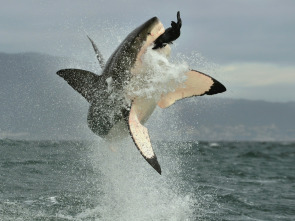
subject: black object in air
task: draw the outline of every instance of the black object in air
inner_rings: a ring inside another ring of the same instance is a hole
[[[156,45],[152,48],[155,49],[161,48],[169,44],[170,44],[180,36],[180,29],[182,25],[182,21],[180,17],[180,13],[178,10],[177,15],[177,23],[173,21],[171,21],[171,27],[167,28],[163,34],[156,39],[154,43]]]

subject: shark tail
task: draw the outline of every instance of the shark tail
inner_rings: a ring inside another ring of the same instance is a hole
[[[92,72],[79,69],[62,69],[57,72],[57,76],[58,75],[68,82],[68,83],[72,88],[78,92],[90,103],[92,102],[94,97],[99,93],[99,90],[105,87],[105,82],[102,81],[100,76],[93,73]]]

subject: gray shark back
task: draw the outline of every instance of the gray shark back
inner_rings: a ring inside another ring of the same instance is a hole
[[[150,31],[147,27],[149,27],[158,21],[158,17],[153,17],[138,27],[129,34],[116,49],[108,60],[103,71],[102,77],[106,80],[107,78],[112,77],[114,84],[114,88],[121,90],[124,85],[129,81],[131,76],[130,71],[130,67],[134,66],[139,51],[140,51],[144,41],[146,40],[147,33]]]
[[[105,102],[105,100],[101,99],[96,102],[91,104],[88,112],[87,121],[89,128],[96,134],[103,138],[108,135],[110,131],[114,126],[116,124],[123,118],[123,110],[122,105],[121,105],[117,102]]]

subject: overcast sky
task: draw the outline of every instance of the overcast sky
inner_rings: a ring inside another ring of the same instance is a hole
[[[90,0],[78,1],[72,0],[48,1],[35,0],[17,1],[13,0],[7,1],[0,0],[0,52],[12,53],[25,52],[40,52],[53,55],[74,57],[83,60],[94,59],[92,48],[87,39],[86,34],[90,35],[97,43],[103,54],[108,57],[124,37],[136,27],[151,17],[156,16],[161,20],[165,27],[169,27],[171,20],[176,20],[176,13],[179,9],[183,21],[182,34],[173,46],[173,53],[186,55],[194,69],[208,72],[222,82],[228,88],[228,92],[222,96],[236,98],[259,99],[271,101],[295,101],[295,0],[211,0],[201,1],[197,0],[159,1],[119,0]]]

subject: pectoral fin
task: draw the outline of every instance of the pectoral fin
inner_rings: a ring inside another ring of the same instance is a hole
[[[170,106],[175,103],[175,101],[186,98],[194,96],[211,95],[224,92],[226,89],[222,84],[213,78],[203,73],[193,70],[192,70],[184,74],[187,76],[187,80],[178,88],[177,87],[175,91],[162,95],[161,99],[158,103],[158,106],[162,108],[166,108]]]
[[[132,103],[129,115],[126,120],[128,124],[130,133],[133,140],[136,146],[140,152],[141,154],[152,167],[160,174],[161,174],[161,168],[157,160],[157,158],[153,150],[150,140],[147,128],[143,126],[140,122],[140,108],[135,102]]]

